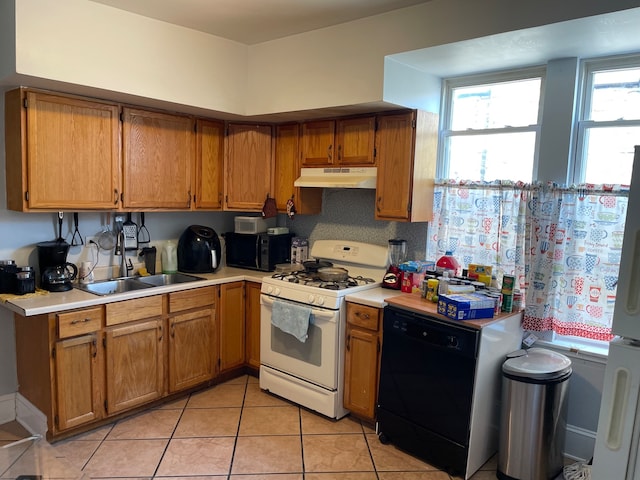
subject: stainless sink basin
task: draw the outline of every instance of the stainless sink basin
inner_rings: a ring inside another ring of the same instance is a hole
[[[159,274],[147,276],[136,277],[136,280],[147,285],[154,286],[162,286],[174,284],[186,283],[201,280],[203,280],[203,278],[191,275],[180,273],[173,273],[171,274]]]
[[[119,293],[123,293],[136,290],[150,288],[154,285],[152,285],[138,281],[136,278],[121,278],[117,279],[99,281],[89,284],[81,284],[76,286],[76,288],[98,295],[107,295]]]
[[[179,273],[161,274],[139,277],[133,277],[121,278],[99,281],[89,284],[83,284],[75,285],[76,288],[98,295],[102,296],[161,286],[192,282],[204,279],[203,278],[191,275]]]

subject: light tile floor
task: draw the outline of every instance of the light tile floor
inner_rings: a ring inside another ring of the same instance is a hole
[[[0,479],[13,479],[19,475],[39,473],[45,478],[103,479],[228,480],[451,480],[450,475],[389,445],[381,445],[374,431],[357,420],[347,417],[338,421],[330,420],[260,390],[257,378],[244,376],[154,409],[51,445],[44,441],[28,442],[6,449],[0,448]],[[25,435],[13,421],[0,430],[0,446]],[[494,457],[473,476],[473,480],[495,479],[496,461]],[[36,471],[29,465],[30,461],[38,464]]]

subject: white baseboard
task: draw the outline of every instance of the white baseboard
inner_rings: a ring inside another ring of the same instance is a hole
[[[584,429],[571,425],[567,425],[565,444],[565,451],[564,453],[566,457],[576,461],[582,461],[587,462],[592,458],[595,447],[596,436],[596,432]]]
[[[16,419],[16,406],[15,393],[11,393],[0,396],[0,424],[8,423]]]
[[[41,412],[32,404],[28,400],[18,393],[15,393],[15,419],[32,434],[38,434],[45,438],[48,429],[46,416]]]

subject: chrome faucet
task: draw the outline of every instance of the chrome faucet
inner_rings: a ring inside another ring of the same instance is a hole
[[[130,272],[133,271],[134,267],[131,259],[126,260],[126,255],[124,247],[124,233],[122,230],[118,232],[114,255],[120,255],[120,268],[119,277],[128,277]]]

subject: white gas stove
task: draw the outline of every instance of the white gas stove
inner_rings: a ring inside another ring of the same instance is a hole
[[[346,309],[344,296],[379,286],[386,270],[388,257],[387,247],[357,242],[333,240],[318,240],[312,245],[311,255],[318,264],[305,265],[311,270],[275,274],[262,280],[261,297],[261,356],[260,387],[332,418],[340,418],[347,413],[342,404],[343,370],[346,324]],[[308,321],[308,331],[303,341],[283,330],[278,318],[273,317],[274,310],[288,315],[293,311],[303,316],[296,321]],[[336,282],[320,280],[316,267],[330,267],[347,269],[347,278]]]

